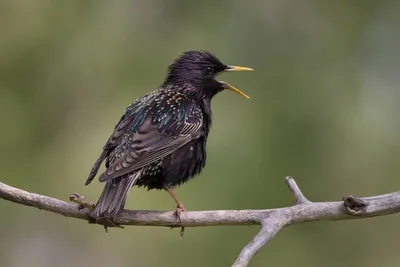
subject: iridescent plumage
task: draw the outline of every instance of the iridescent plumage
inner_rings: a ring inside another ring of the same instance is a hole
[[[172,195],[179,206],[184,207],[176,198],[172,192],[172,188],[185,182],[201,172],[206,162],[206,143],[211,124],[211,110],[210,106],[212,97],[224,89],[238,90],[225,83],[216,81],[215,76],[219,73],[233,68],[222,63],[215,57],[209,53],[201,51],[190,51],[185,53],[170,66],[164,83],[156,90],[136,100],[129,106],[106,143],[100,156],[94,165],[85,184],[90,183],[96,175],[102,162],[105,161],[106,170],[98,179],[106,185],[94,209],[91,213],[92,218],[104,217],[112,218],[124,207],[128,191],[134,185],[147,187],[149,189],[165,189]]]

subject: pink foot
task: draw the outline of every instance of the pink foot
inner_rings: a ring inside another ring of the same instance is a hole
[[[187,212],[183,204],[181,203],[180,202],[176,208],[174,215],[175,213],[175,215],[178,219],[180,223],[182,222],[181,219],[181,214]]]

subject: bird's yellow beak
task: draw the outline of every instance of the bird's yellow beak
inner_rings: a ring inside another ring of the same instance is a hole
[[[237,66],[228,65],[226,69],[223,71],[253,71],[253,69],[252,68]]]
[[[219,82],[221,83],[223,88],[226,89],[233,91],[246,98],[250,98],[249,96],[242,92],[240,90],[225,82],[221,82],[223,81]],[[253,71],[253,69],[252,68],[237,66],[228,65],[224,72],[237,71]]]
[[[238,89],[227,83],[222,81],[219,81],[224,89],[227,89],[235,92],[244,97],[248,99],[250,98],[249,96],[242,92]]]

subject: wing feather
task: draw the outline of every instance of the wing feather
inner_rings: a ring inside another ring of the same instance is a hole
[[[110,151],[118,144],[121,139],[121,138],[126,131],[129,125],[132,123],[134,116],[128,116],[125,114],[120,120],[115,127],[113,132],[107,141],[103,148],[103,150],[101,154],[97,160],[92,168],[86,181],[85,184],[86,185],[90,184],[93,179],[96,175],[102,163],[107,156],[109,156]]]
[[[144,122],[139,128],[137,132],[129,134],[126,138],[129,144],[128,148],[118,159],[113,162],[99,178],[100,182],[108,181],[121,176],[140,169],[160,160],[169,155],[192,140],[199,137],[202,131],[203,117],[201,110],[192,108],[191,113],[186,118],[179,120],[179,116],[174,117],[169,120],[168,125],[163,126],[154,123],[152,116],[149,115]]]

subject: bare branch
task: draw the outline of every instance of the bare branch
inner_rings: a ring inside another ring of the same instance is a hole
[[[124,225],[135,225],[181,227],[216,226],[231,225],[261,225],[261,230],[242,251],[233,266],[238,267],[247,266],[253,256],[284,227],[304,222],[321,221],[333,221],[381,216],[400,212],[400,192],[396,192],[377,196],[361,198],[349,196],[338,202],[310,202],[302,193],[293,178],[287,176],[286,183],[296,199],[296,205],[284,208],[256,210],[225,210],[203,211],[190,211],[181,217],[181,223],[177,221],[173,211],[135,211],[125,210],[114,219],[117,224]],[[53,198],[29,192],[12,187],[0,182],[0,198],[23,205],[30,206],[66,216],[85,220],[89,220],[88,209],[78,209],[79,205],[66,202]]]
[[[247,266],[250,262],[252,258],[261,248],[265,246],[267,242],[273,238],[288,222],[287,218],[282,219],[275,215],[271,215],[271,216],[267,218],[262,222],[262,226],[260,231],[253,239],[248,245],[246,245],[235,262],[231,267],[240,267]]]
[[[311,203],[303,194],[295,181],[292,177],[289,176],[285,178],[285,181],[287,185],[291,191],[295,198],[296,202],[296,204],[306,204]]]

